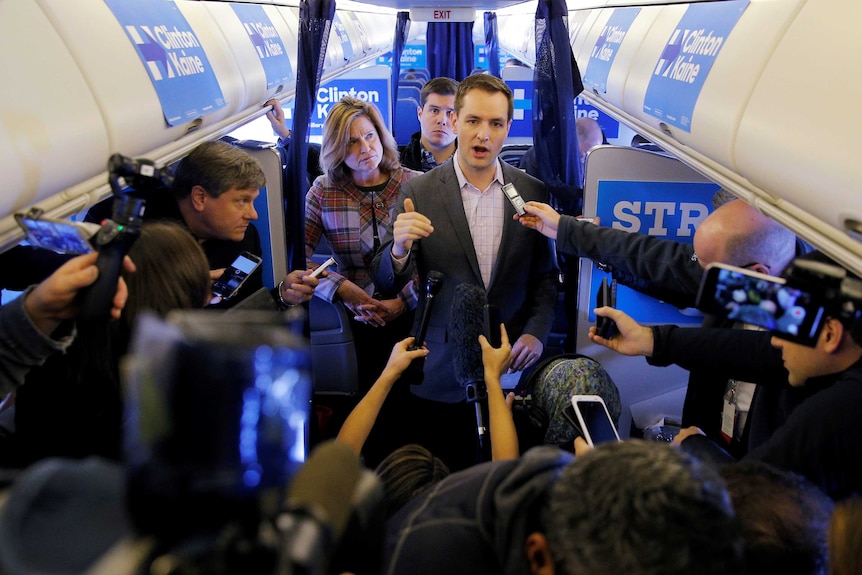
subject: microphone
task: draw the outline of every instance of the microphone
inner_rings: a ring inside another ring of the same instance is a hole
[[[424,344],[435,296],[438,294],[443,284],[444,274],[438,271],[430,270],[427,276],[425,285],[426,301],[425,306],[417,334],[416,334],[413,345],[410,349],[419,349]]]
[[[430,319],[435,297],[439,292],[443,285],[444,274],[438,271],[430,270],[426,278],[425,287],[426,298],[425,305],[417,333],[414,338],[414,343],[408,348],[412,350],[420,349],[424,343]],[[418,385],[422,383],[424,379],[424,358],[415,358],[401,376],[406,379],[413,385]]]
[[[342,536],[351,516],[355,492],[362,476],[362,467],[357,454],[348,446],[333,439],[317,447],[295,476],[288,492],[287,504],[288,512],[279,520],[279,526],[285,535],[285,544],[281,550],[282,560],[311,572],[326,573],[321,568],[326,563]]]
[[[480,451],[484,449],[487,429],[483,417],[481,401],[487,398],[487,390],[485,386],[481,347],[478,341],[478,336],[484,333],[484,309],[487,299],[484,289],[476,284],[461,283],[456,288],[451,307],[451,340],[455,378],[465,390],[467,402],[475,404],[478,439]]]

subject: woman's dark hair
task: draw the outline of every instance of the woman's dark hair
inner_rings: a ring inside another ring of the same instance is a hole
[[[375,472],[382,481],[386,502],[386,513],[387,517],[391,516],[413,498],[434,484],[448,476],[450,472],[447,466],[427,449],[417,444],[409,444],[395,450],[378,465]]]
[[[141,235],[131,248],[128,254],[138,269],[133,273],[122,273],[128,287],[129,297],[122,314],[124,326],[131,329],[140,313],[146,310],[163,317],[171,310],[203,308],[209,298],[211,283],[207,259],[201,247],[189,231],[177,224],[169,222],[146,223],[142,228]]]

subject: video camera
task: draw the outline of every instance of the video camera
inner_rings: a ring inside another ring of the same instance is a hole
[[[697,296],[697,307],[703,311],[763,328],[770,331],[777,337],[813,347],[827,318],[832,317],[840,320],[850,332],[855,341],[862,342],[862,281],[849,275],[841,266],[805,256],[794,260],[786,269],[782,277],[771,276],[723,264],[709,264]]]
[[[99,253],[96,264],[99,271],[99,276],[95,283],[84,291],[82,298],[81,317],[85,319],[107,318],[111,309],[113,296],[125,255],[139,236],[146,201],[134,195],[134,191],[144,191],[171,184],[172,178],[165,168],[158,169],[152,161],[145,159],[132,159],[115,153],[108,161],[109,183],[114,197],[111,219],[102,221],[100,228],[93,241]]]
[[[375,475],[362,467],[358,454],[346,444],[331,441],[321,444],[306,458],[312,390],[310,350],[302,332],[306,317],[302,308],[293,308],[283,315],[253,309],[218,315],[204,310],[173,311],[163,320],[146,314],[140,318],[123,371],[126,413],[125,458],[127,469],[127,505],[136,533],[157,543],[138,572],[156,572],[155,565],[170,563],[173,575],[255,573],[326,575],[333,572],[376,573],[383,539],[383,491]]]

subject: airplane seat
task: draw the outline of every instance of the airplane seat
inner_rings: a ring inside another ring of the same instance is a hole
[[[406,70],[402,70],[400,75],[399,80],[404,79],[418,79],[427,82],[430,78],[430,74],[427,68],[410,68]]]
[[[309,327],[313,369],[313,390],[315,394],[330,395],[356,395],[358,391],[358,367],[349,313],[341,301],[329,302],[317,297],[312,297],[309,303]],[[331,248],[325,236],[322,236],[311,259],[318,264],[323,263],[332,253]]]
[[[504,145],[500,153],[500,159],[517,168],[522,168],[521,163],[521,159],[527,150],[531,148],[531,145],[525,144],[509,144]]]
[[[421,101],[421,88],[415,85],[411,85],[399,84],[398,91],[398,99],[407,99],[409,98],[415,100],[418,108],[418,103]]]
[[[313,390],[315,394],[342,395],[358,395],[358,368],[353,336],[347,311],[342,302],[329,302],[317,297],[312,297],[309,303],[309,320],[312,366]]]
[[[398,145],[401,146],[408,144],[413,133],[420,131],[420,124],[417,116],[418,100],[411,98],[399,98],[396,104],[395,117],[393,124],[393,134]]]
[[[413,79],[401,78],[398,83],[399,89],[399,93],[403,91],[404,89],[415,88],[420,91],[424,85],[425,82],[421,79],[417,78]]]

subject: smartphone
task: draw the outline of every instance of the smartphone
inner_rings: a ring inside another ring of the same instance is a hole
[[[523,199],[513,184],[507,183],[502,186],[502,189],[514,208],[518,215],[522,216],[526,214],[525,203]]]
[[[27,241],[32,245],[52,250],[61,253],[85,254],[92,252],[93,248],[87,239],[94,234],[88,231],[84,225],[69,221],[28,217],[17,213],[14,218],[27,234]]]
[[[620,441],[616,427],[601,396],[595,395],[573,395],[571,402],[581,434],[590,447],[608,441]]]
[[[708,266],[699,289],[696,306],[703,311],[766,329],[778,337],[810,346],[815,345],[826,318],[826,309],[823,302],[809,292],[798,288],[788,287],[784,279],[755,272],[742,268],[715,263]]]
[[[605,306],[616,307],[616,282],[612,280],[610,285],[605,277],[603,278],[596,296],[596,308]],[[596,334],[605,339],[610,339],[617,331],[615,322],[609,318],[596,316]]]
[[[219,296],[224,300],[234,297],[248,277],[261,265],[262,259],[255,255],[248,252],[242,252],[225,271],[219,279],[214,282],[212,289],[213,295]]]
[[[309,274],[309,277],[316,278],[324,271],[329,267],[335,263],[334,257],[330,257],[313,271],[313,272]]]
[[[484,304],[484,334],[489,343],[492,347],[499,348],[502,344],[502,336],[500,326],[502,322],[499,308],[493,305]]]

